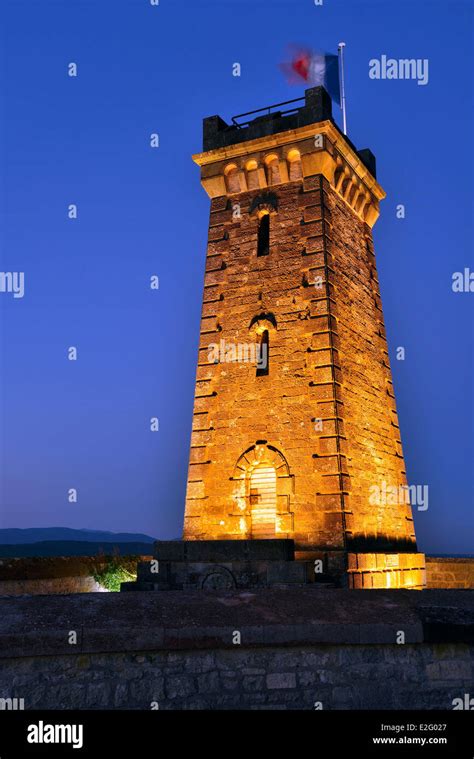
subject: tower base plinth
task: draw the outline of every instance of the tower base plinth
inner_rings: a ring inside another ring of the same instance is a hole
[[[426,578],[425,557],[424,553],[348,553],[348,587],[355,589],[423,589],[426,585]]]
[[[241,590],[266,587],[290,587],[311,585],[315,587],[347,587],[355,589],[377,589],[392,588],[421,589],[425,584],[425,554],[413,553],[348,553],[341,551],[295,552],[294,541],[290,539],[251,539],[247,540],[202,540],[157,541],[154,545],[153,560],[138,563],[137,582],[122,583],[122,591],[209,590]]]
[[[335,587],[341,579],[336,575],[323,570],[331,564],[322,558],[317,572],[315,560],[295,560],[294,541],[289,539],[250,539],[252,540],[157,541],[154,546],[154,560],[138,563],[137,582],[122,583],[122,590],[225,590],[270,587],[291,587],[311,584],[321,587]]]

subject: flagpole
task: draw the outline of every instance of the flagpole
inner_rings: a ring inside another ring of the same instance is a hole
[[[346,136],[347,134],[346,109],[345,87],[344,78],[344,52],[345,42],[340,42],[338,46],[338,52],[340,60],[340,72],[341,86],[341,100],[340,105],[342,110],[343,124],[343,131]]]

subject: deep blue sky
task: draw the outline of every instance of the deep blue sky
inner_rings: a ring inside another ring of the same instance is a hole
[[[278,69],[289,43],[300,43],[336,53],[338,41],[346,41],[349,138],[360,148],[371,147],[378,160],[378,179],[387,192],[375,230],[376,253],[409,482],[430,486],[429,511],[414,513],[419,547],[428,552],[473,552],[473,294],[451,292],[451,275],[472,263],[472,3],[327,0],[318,8],[312,0],[163,1],[155,8],[146,0],[4,0],[1,13],[0,117],[0,270],[25,272],[25,298],[0,293],[1,527],[63,526],[146,532],[163,538],[181,535],[209,204],[190,154],[201,151],[202,117],[218,113],[228,120],[234,114],[302,95],[303,88],[289,86]],[[415,81],[375,81],[368,78],[368,60],[383,55],[396,58],[429,58],[429,85],[420,87]],[[66,218],[69,203],[78,203],[79,219]],[[69,362],[65,353],[70,345],[78,347],[78,361]],[[149,433],[149,417],[159,416],[160,432]],[[149,291],[149,276],[160,276],[160,291]],[[148,147],[151,132],[160,134],[160,149]],[[67,489],[78,488],[78,504],[68,503]],[[406,220],[395,218],[397,203],[406,204]],[[78,63],[78,78],[67,77],[67,64]],[[396,346],[406,347],[405,362],[395,360]],[[232,63],[241,63],[241,78],[232,77]]]

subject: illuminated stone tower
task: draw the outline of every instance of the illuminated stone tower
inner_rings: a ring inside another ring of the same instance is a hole
[[[422,586],[424,557],[417,552],[411,508],[404,498],[387,497],[387,493],[405,491],[406,479],[371,233],[385,193],[376,180],[374,155],[368,150],[358,151],[332,120],[331,101],[324,88],[307,89],[301,108],[267,113],[244,123],[227,125],[218,115],[204,120],[204,152],[194,156],[211,203],[184,531],[184,540],[293,538],[298,558],[321,558],[332,576],[348,572],[352,587]]]

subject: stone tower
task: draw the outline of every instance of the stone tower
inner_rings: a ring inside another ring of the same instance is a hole
[[[411,507],[406,492],[406,478],[371,234],[385,193],[376,180],[375,159],[370,150],[358,150],[333,122],[330,97],[322,87],[307,90],[301,108],[267,113],[248,122],[228,125],[218,115],[204,120],[204,152],[194,156],[211,203],[184,531],[186,541],[293,538],[298,558],[321,559],[328,573],[338,577],[348,570],[351,587],[422,587],[424,559],[417,551]]]

